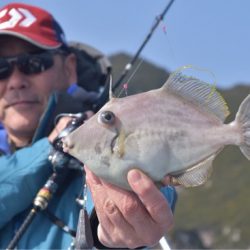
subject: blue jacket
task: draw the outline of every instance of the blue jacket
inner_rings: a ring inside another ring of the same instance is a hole
[[[0,248],[6,248],[14,235],[15,231],[19,228],[25,217],[30,209],[31,205],[36,194],[46,181],[52,172],[51,166],[48,160],[48,156],[51,146],[47,139],[44,138],[35,143],[30,147],[24,148],[9,156],[4,156],[0,157],[0,242]],[[18,249],[67,249],[70,245],[72,241],[72,237],[68,234],[62,231],[59,227],[52,223],[50,219],[43,213],[38,213],[32,223],[19,242]],[[71,228],[75,230],[77,225],[79,207],[75,201],[75,198],[78,197],[82,187],[82,179],[80,176],[70,183],[61,196],[55,196],[52,200],[48,208],[54,214],[63,221]]]
[[[6,248],[23,221],[25,217],[30,210],[34,198],[39,190],[44,184],[48,178],[52,173],[52,166],[48,159],[48,156],[52,147],[47,138],[40,135],[31,146],[20,149],[10,155],[6,134],[3,127],[0,127],[0,150],[6,154],[0,157],[0,248]],[[39,212],[18,243],[18,249],[68,249],[72,242],[72,236],[53,223],[49,217],[43,212]],[[81,193],[83,185],[83,176],[77,175],[65,186],[63,192],[56,194],[48,206],[48,210],[61,220],[71,229],[76,230],[77,226],[79,212],[80,208],[75,200]],[[176,194],[174,189],[169,187],[162,190],[165,196],[173,207],[175,203]],[[92,211],[93,205],[90,197],[87,203],[88,212]]]

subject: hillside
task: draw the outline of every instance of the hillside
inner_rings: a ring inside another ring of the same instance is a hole
[[[221,249],[250,248],[250,222],[249,218],[250,204],[250,200],[248,197],[250,190],[249,186],[250,178],[250,164],[242,154],[238,148],[233,146],[228,146],[219,154],[214,163],[214,169],[211,179],[203,186],[189,189],[177,188],[179,195],[175,213],[175,227],[170,236],[173,248],[219,248]],[[148,62],[143,62],[129,86],[129,94],[140,92],[144,91],[148,89],[157,88],[163,84],[168,76],[168,72]],[[227,122],[233,120],[239,105],[246,95],[250,93],[250,85],[237,85],[233,88],[220,91],[226,100],[231,112]],[[126,63],[129,61],[130,57],[126,54],[112,55],[110,59],[113,64],[114,69],[115,79],[120,75]]]

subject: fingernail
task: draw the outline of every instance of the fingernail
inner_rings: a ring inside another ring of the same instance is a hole
[[[141,177],[142,177],[140,172],[136,170],[132,170],[128,172],[128,179],[129,183],[133,184],[134,185],[138,185],[136,184],[140,183]]]

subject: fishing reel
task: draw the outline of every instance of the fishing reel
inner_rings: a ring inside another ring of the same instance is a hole
[[[79,113],[75,114],[61,114],[56,117],[56,121],[57,121],[62,117],[68,117],[72,118],[67,125],[59,134],[54,140],[52,144],[53,147],[48,157],[49,160],[52,164],[54,173],[55,172],[62,172],[65,168],[68,169],[82,170],[83,168],[83,163],[82,163],[74,157],[63,151],[63,138],[69,134],[77,128],[82,125],[87,118],[86,114],[84,113]]]

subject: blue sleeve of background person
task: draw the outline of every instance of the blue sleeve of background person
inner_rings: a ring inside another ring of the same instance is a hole
[[[51,146],[47,138],[38,141],[30,147],[18,150],[13,154],[9,156],[1,156],[0,159],[0,220],[0,228],[9,221],[18,213],[26,209],[32,202],[39,189],[44,183],[52,171],[51,166],[48,160],[48,156]]]
[[[7,134],[4,128],[1,123],[0,121],[0,155],[3,154],[10,154],[10,150],[7,138]]]
[[[174,212],[175,206],[177,199],[177,193],[175,188],[171,186],[167,186],[162,188],[161,187],[161,192],[163,193],[167,200],[171,208],[172,212]]]

